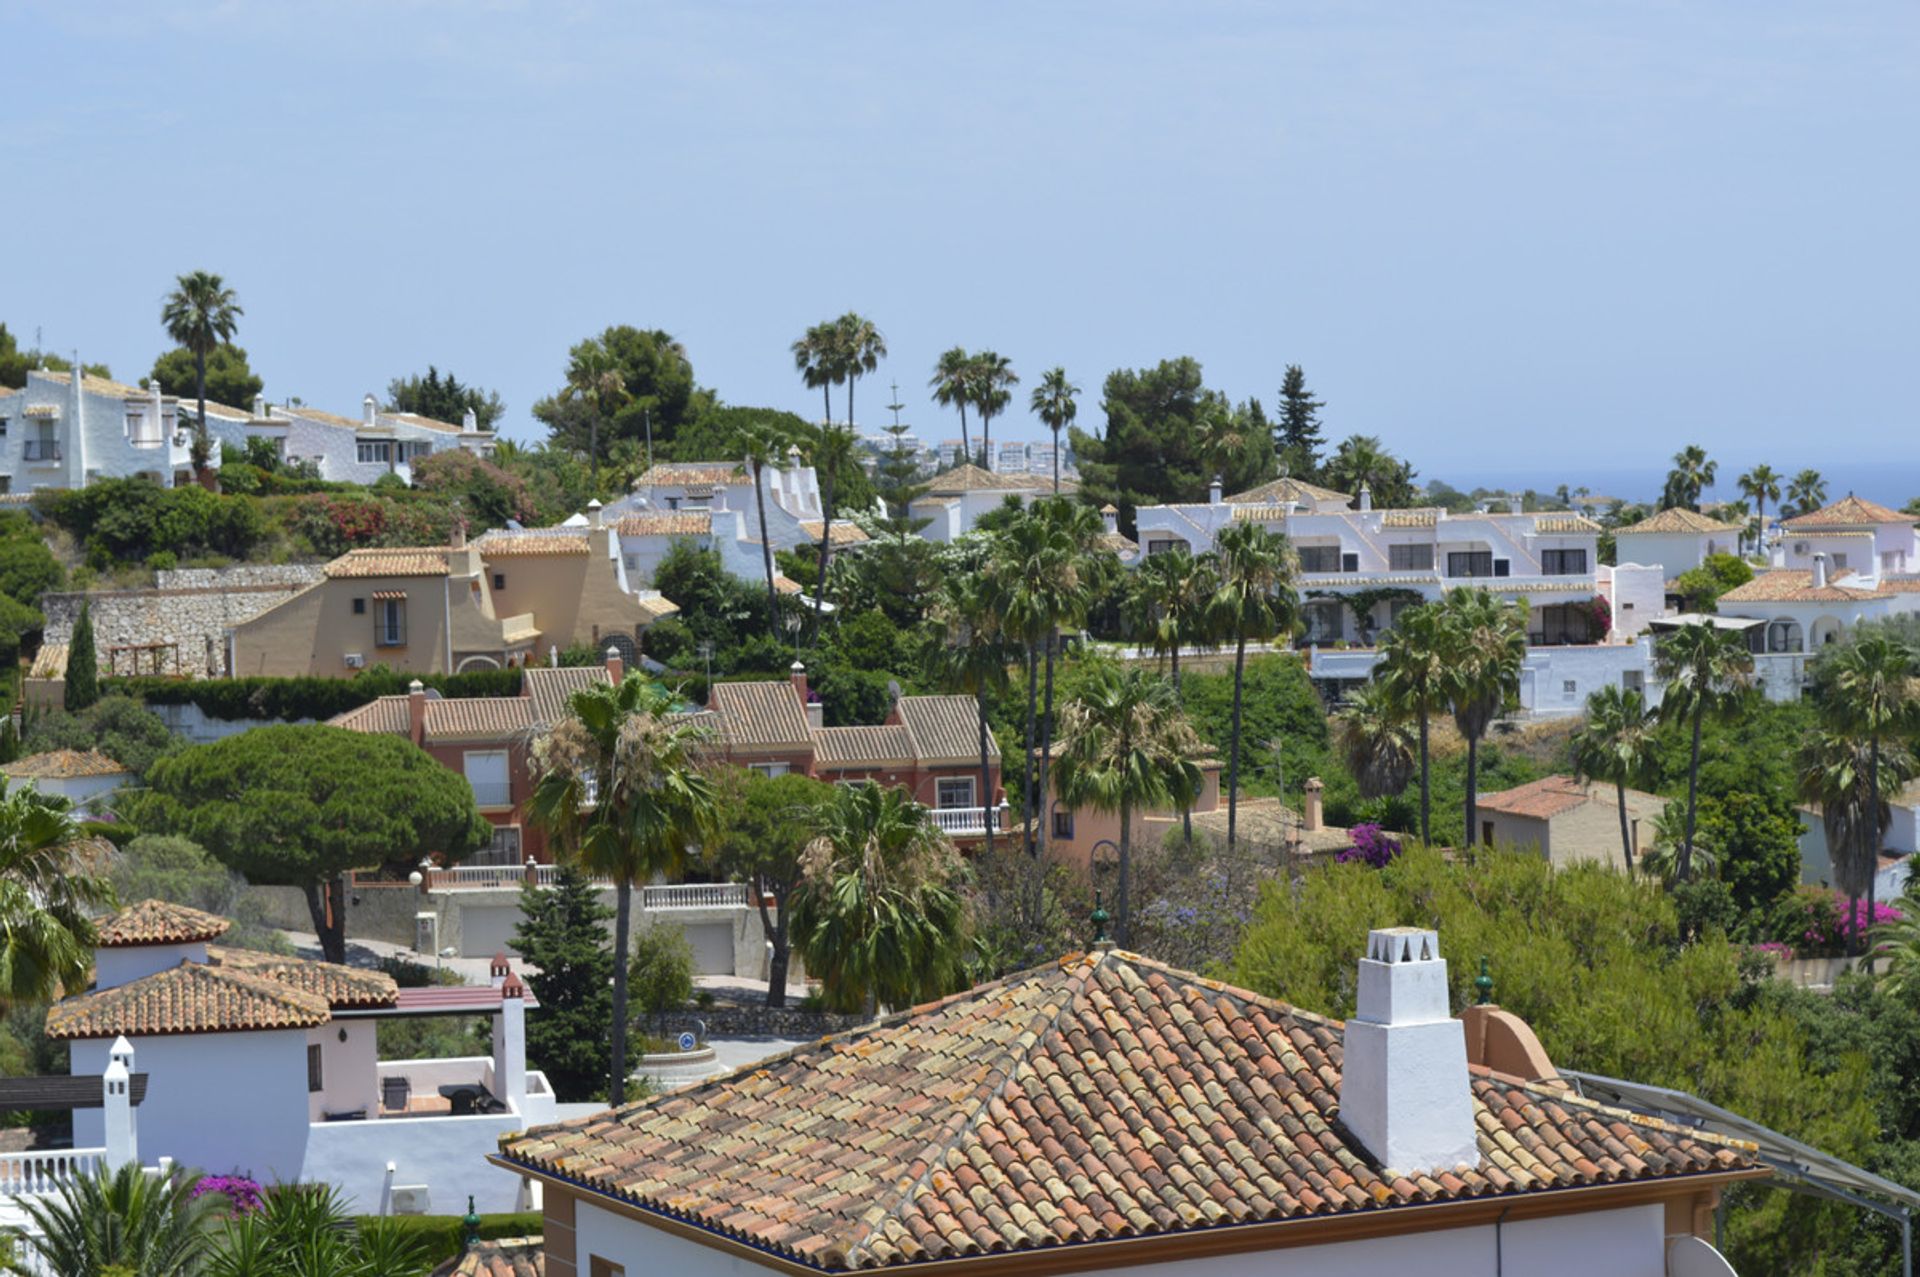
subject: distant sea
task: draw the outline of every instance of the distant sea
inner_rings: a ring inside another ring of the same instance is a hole
[[[1561,484],[1637,503],[1650,503],[1658,499],[1668,470],[1663,466],[1639,468],[1590,468],[1570,466],[1563,468],[1465,470],[1452,468],[1418,472],[1417,482],[1437,478],[1462,491],[1484,488],[1519,491],[1529,488],[1550,494]],[[1817,469],[1825,479],[1830,502],[1851,493],[1897,509],[1920,495],[1920,460],[1889,459],[1883,462],[1771,463],[1782,476],[1782,488],[1802,468]],[[1722,461],[1715,485],[1703,494],[1704,501],[1741,500],[1736,480],[1745,467],[1731,468]]]

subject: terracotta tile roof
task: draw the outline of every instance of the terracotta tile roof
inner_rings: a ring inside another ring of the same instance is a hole
[[[817,762],[824,767],[860,766],[887,763],[912,764],[915,758],[913,741],[906,728],[899,726],[852,726],[824,728],[813,733]]]
[[[933,497],[953,496],[969,492],[1052,492],[1051,478],[1022,473],[991,472],[969,462],[934,476],[927,481],[926,495]],[[1078,483],[1063,478],[1059,487],[1062,495],[1078,490]]]
[[[922,762],[978,762],[979,752],[977,709],[973,698],[963,695],[901,696],[896,703],[898,715],[913,739],[916,758]],[[993,737],[989,732],[989,759],[999,757]]]
[[[851,522],[843,519],[835,519],[832,530],[832,546],[860,544],[868,542],[869,538],[863,530]],[[817,545],[824,527],[824,520],[801,520],[798,525],[812,543]]]
[[[1879,578],[1878,585],[1880,590],[1892,593],[1920,593],[1920,576],[1906,575],[1885,575]]]
[[[209,960],[213,965],[255,975],[325,999],[331,1009],[394,1006],[398,999],[398,987],[394,979],[384,973],[320,961],[210,945],[208,949]]]
[[[1744,1170],[1754,1165],[1749,1147],[1577,1099],[1563,1089],[1470,1070],[1481,1160],[1437,1174],[1405,1174],[1380,1167],[1337,1120],[1343,1032],[1340,1023],[1115,950],[1092,957],[1077,955],[777,1056],[727,1077],[502,1140],[501,1159],[819,1270],[844,1271],[1466,1200]]]
[[[782,594],[798,594],[802,592],[801,586],[783,573],[776,572],[774,580],[776,591]]]
[[[323,570],[328,578],[361,578],[427,576],[445,576],[448,570],[448,549],[444,547],[395,547],[355,549],[326,564]]]
[[[1637,523],[1617,530],[1615,535],[1654,534],[1734,534],[1743,530],[1736,526],[1716,520],[1689,509],[1673,507],[1663,510]]]
[[[1115,531],[1103,533],[1100,539],[1100,545],[1105,549],[1117,555],[1124,556],[1137,553],[1139,548],[1138,543]]]
[[[1238,805],[1236,834],[1253,844],[1286,849],[1291,853],[1308,855],[1342,851],[1353,844],[1349,828],[1323,824],[1318,830],[1308,830],[1301,815],[1276,797],[1241,799]],[[1225,839],[1228,810],[1223,806],[1211,811],[1192,813],[1194,828]]]
[[[27,675],[33,679],[56,679],[65,677],[70,648],[68,643],[48,643],[42,645]]]
[[[792,684],[787,681],[723,682],[712,684],[709,695],[709,707],[719,714],[721,740],[728,747],[810,746],[812,738],[806,715]]]
[[[1812,585],[1812,571],[1799,569],[1775,569],[1756,574],[1753,579],[1721,595],[1719,599],[1720,604],[1762,602],[1845,602],[1889,598],[1891,593],[1883,589],[1870,589],[1832,583],[1817,589]]]
[[[150,399],[150,392],[141,388],[90,374],[85,374],[83,389],[86,393],[121,398]],[[35,369],[34,374],[61,384],[71,385],[71,373],[63,371],[46,371]],[[212,409],[215,405],[209,400],[208,408]]]
[[[670,462],[656,463],[639,477],[633,485],[635,490],[659,486],[670,487],[684,487],[690,485],[731,485],[748,477],[740,461],[710,461],[706,462]]]
[[[216,939],[230,929],[231,923],[224,917],[158,899],[147,899],[122,909],[98,926],[96,947],[109,948],[186,944]]]
[[[1478,809],[1539,820],[1549,820],[1591,802],[1600,803],[1611,810],[1618,799],[1613,785],[1596,782],[1583,782],[1567,775],[1554,775],[1511,789],[1481,795],[1476,799]],[[1629,787],[1628,796],[1658,803],[1664,799]]]
[[[538,727],[552,726],[568,715],[570,698],[577,692],[592,686],[611,686],[610,674],[604,665],[579,667],[528,667],[523,672],[523,695],[528,699],[532,723]]]
[[[710,512],[671,512],[648,512],[625,516],[618,520],[616,527],[617,534],[622,537],[665,536],[702,536],[711,534],[712,517]]]
[[[1282,477],[1252,489],[1225,497],[1226,502],[1232,504],[1246,504],[1277,505],[1289,501],[1304,503],[1316,501],[1338,501],[1344,504],[1352,501],[1352,495],[1290,477]]]
[[[0,767],[0,774],[19,779],[66,779],[123,775],[128,774],[128,769],[109,757],[96,751],[77,751],[69,749],[59,749],[24,757]]]
[[[311,1028],[331,1019],[326,998],[251,972],[185,960],[180,965],[110,989],[92,992],[62,1001],[47,1011],[46,1033],[55,1039],[225,1032],[287,1028]]]
[[[410,733],[409,697],[404,693],[379,697],[366,704],[344,712],[328,720],[330,725],[365,733],[406,735]],[[429,698],[438,695],[430,691]]]
[[[1915,517],[1873,502],[1850,495],[1820,509],[1785,520],[1783,526],[1792,529],[1810,529],[1824,527],[1844,527],[1885,524],[1913,524],[1917,521]]]
[[[521,1237],[480,1242],[434,1271],[433,1277],[544,1277],[544,1242],[542,1237]]]
[[[527,733],[534,724],[530,701],[524,697],[472,697],[429,700],[425,706],[424,735],[428,742],[479,741],[493,742],[509,740]]]
[[[278,414],[306,420],[320,424],[355,430],[362,428],[366,424],[361,418],[344,416],[305,406],[282,406],[273,409]]]
[[[1602,530],[1599,524],[1583,516],[1564,514],[1540,516],[1535,521],[1535,531],[1545,534],[1574,534],[1597,533]]]
[[[474,542],[484,558],[581,556],[590,552],[588,535],[571,532],[559,533],[540,530],[518,532],[490,531]]]
[[[1407,509],[1405,510],[1390,510],[1382,513],[1381,524],[1382,528],[1408,528],[1437,526],[1439,511],[1435,509]]]

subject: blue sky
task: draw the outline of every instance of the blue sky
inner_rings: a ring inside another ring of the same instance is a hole
[[[225,273],[247,307],[242,339],[273,396],[352,412],[362,393],[433,362],[505,395],[511,434],[533,435],[528,405],[558,383],[569,343],[614,321],[664,327],[686,342],[700,380],[731,401],[818,410],[792,373],[787,345],[809,323],[854,307],[882,326],[893,355],[860,391],[861,423],[879,425],[892,378],[926,436],[958,433],[923,391],[932,359],[950,344],[1000,349],[1027,378],[1059,362],[1086,388],[1085,420],[1109,370],[1191,353],[1218,388],[1271,401],[1286,362],[1303,363],[1334,434],[1377,433],[1430,476],[1555,472],[1567,480],[1659,465],[1681,442],[1703,442],[1730,475],[1752,463],[1836,466],[1910,452],[1920,303],[1920,9],[1909,3],[1296,3],[1063,4],[700,3],[0,3],[7,87],[0,151],[8,181],[0,321],[134,377],[162,347],[157,303],[174,273],[199,266]],[[1006,432],[1039,433],[1022,410]]]

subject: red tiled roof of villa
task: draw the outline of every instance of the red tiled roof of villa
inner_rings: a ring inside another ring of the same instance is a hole
[[[188,1034],[314,1027],[331,1019],[327,998],[260,974],[188,960],[174,967],[114,987],[69,998],[52,1007],[46,1015],[46,1035],[57,1040],[127,1036]]]
[[[1791,529],[1806,530],[1827,527],[1856,527],[1864,525],[1899,524],[1916,524],[1916,517],[1851,494],[1820,509],[1795,516],[1784,521],[1783,526]]]
[[[227,918],[182,905],[156,899],[146,899],[121,910],[97,926],[96,947],[113,948],[187,944],[213,940],[226,933],[232,925]]]

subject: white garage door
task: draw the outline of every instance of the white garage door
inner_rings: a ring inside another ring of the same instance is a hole
[[[734,956],[733,927],[726,923],[691,925],[684,929],[694,955],[696,973],[702,975],[734,975]]]
[[[512,936],[523,916],[518,905],[463,908],[461,918],[461,954],[467,957],[490,957],[501,950],[518,955],[511,943]]]

